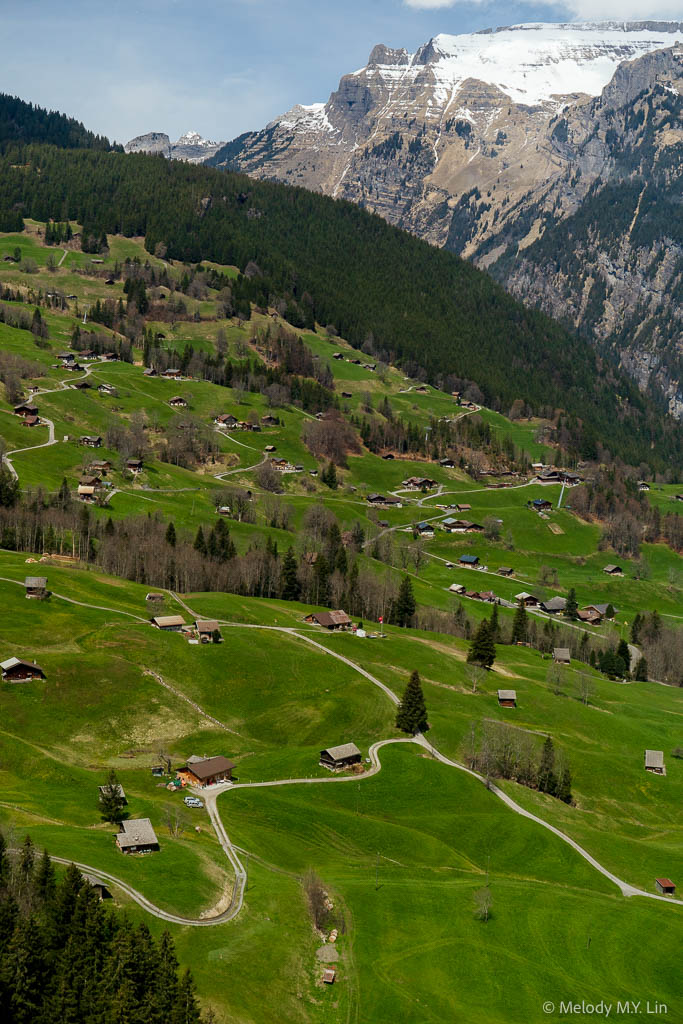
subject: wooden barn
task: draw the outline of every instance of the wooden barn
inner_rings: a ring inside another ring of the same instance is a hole
[[[663,895],[674,896],[676,887],[674,883],[668,878],[657,878],[655,881],[656,887],[658,892]]]
[[[499,706],[509,708],[516,708],[516,690],[506,689],[498,689],[497,694],[498,702]]]
[[[2,680],[9,682],[23,682],[38,679],[46,679],[44,671],[35,662],[25,661],[11,656],[10,658],[0,663],[0,668],[2,671]]]
[[[119,832],[116,836],[116,843],[120,851],[125,854],[136,853],[145,853],[159,850],[159,843],[149,818],[123,820],[121,823]]]
[[[181,615],[171,615],[167,616],[156,616],[151,619],[151,624],[156,628],[166,631],[181,631],[185,626],[185,622]]]
[[[331,770],[341,770],[361,763],[361,752],[353,742],[322,750],[320,751],[320,765]]]
[[[327,611],[311,613],[305,617],[304,621],[308,623],[313,623],[329,630],[344,630],[350,627],[352,622],[351,618],[342,610]]]
[[[203,788],[231,780],[234,763],[220,755],[208,758],[200,758],[194,757],[188,758],[187,764],[176,773],[178,778],[187,785]]]
[[[657,750],[645,750],[645,770],[654,774],[665,775],[666,771],[664,761],[663,751]]]
[[[47,597],[47,577],[33,577],[29,576],[24,579],[25,597],[39,600]]]

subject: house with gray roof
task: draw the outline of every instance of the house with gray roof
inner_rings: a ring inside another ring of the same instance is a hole
[[[159,850],[159,844],[150,819],[146,818],[124,820],[120,825],[120,830],[116,837],[116,843],[120,851],[125,854],[150,852]]]
[[[320,765],[331,770],[341,770],[361,762],[361,753],[358,747],[354,743],[350,742],[348,743],[325,749],[320,752]]]

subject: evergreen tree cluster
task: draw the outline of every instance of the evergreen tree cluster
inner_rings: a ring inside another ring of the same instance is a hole
[[[63,222],[48,221],[45,228],[44,243],[47,246],[59,245],[72,240],[73,232],[69,221]]]
[[[145,924],[133,925],[123,916],[104,907],[97,892],[72,863],[59,881],[46,850],[39,856],[28,836],[15,856],[9,853],[4,837],[0,833],[0,1020],[15,1024],[201,1024],[202,1019],[190,971],[180,972],[172,939],[167,931],[156,941]]]

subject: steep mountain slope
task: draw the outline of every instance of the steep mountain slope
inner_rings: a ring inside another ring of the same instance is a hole
[[[663,50],[621,67],[598,99],[574,106],[553,122],[548,144],[567,162],[566,172],[546,187],[545,194],[526,197],[501,230],[477,250],[479,258],[502,253],[491,271],[513,291],[595,340],[603,350],[614,352],[643,389],[649,387],[664,395],[671,413],[683,417],[683,216],[681,210],[683,167],[683,50]]]
[[[344,77],[326,104],[295,107],[259,132],[247,133],[220,150],[210,162],[261,177],[274,178],[352,200],[438,245],[448,244],[468,257],[513,204],[532,189],[563,172],[567,158],[546,144],[549,120],[570,102],[600,93],[620,63],[683,40],[683,28],[678,24],[643,22],[634,24],[525,25],[462,36],[438,35],[414,53],[376,45],[366,67]],[[475,188],[487,193],[474,230],[462,237],[450,227],[459,198]]]
[[[149,154],[161,153],[168,158],[182,160],[192,163],[203,163],[216,154],[225,143],[205,140],[200,134],[194,131],[188,131],[178,139],[176,143],[171,143],[169,136],[164,133],[152,132],[138,136],[126,143],[124,148],[126,153],[136,153],[141,152]]]

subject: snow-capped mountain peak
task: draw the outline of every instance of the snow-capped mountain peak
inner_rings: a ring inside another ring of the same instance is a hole
[[[213,147],[219,145],[216,142],[204,139],[198,132],[191,130],[183,134],[174,145],[179,146],[190,146]]]

